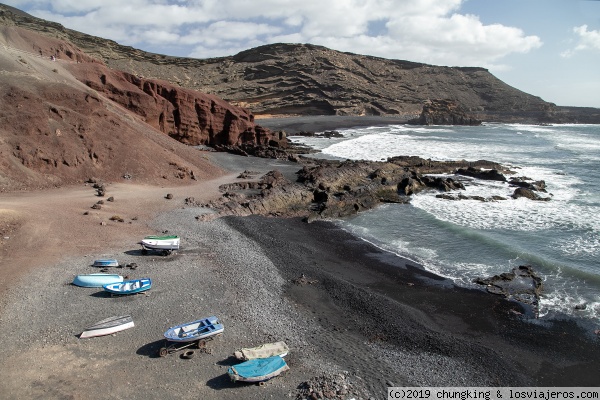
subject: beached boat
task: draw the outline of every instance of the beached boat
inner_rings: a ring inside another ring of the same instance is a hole
[[[112,334],[132,327],[135,325],[130,314],[125,316],[109,317],[109,318],[102,320],[87,328],[81,333],[80,338],[87,338],[106,335]]]
[[[179,249],[180,243],[180,237],[175,235],[169,235],[161,236],[152,235],[144,237],[141,242],[142,247],[147,249],[158,250],[175,250]]]
[[[238,359],[243,360],[248,360],[260,358],[266,358],[270,357],[275,356],[285,357],[288,353],[289,349],[286,343],[282,341],[278,342],[264,344],[256,347],[250,348],[242,348],[241,350],[234,352],[234,356]]]
[[[119,282],[103,285],[103,289],[108,292],[112,294],[116,294],[123,295],[140,293],[150,289],[152,285],[152,282],[150,278],[139,278],[141,279],[136,279]]]
[[[224,331],[224,326],[220,324],[217,317],[211,315],[211,317],[200,319],[195,321],[182,324],[170,328],[164,333],[164,337],[169,341],[176,342],[190,342],[197,341],[211,337],[221,333]]]
[[[77,286],[84,287],[91,287],[93,288],[97,287],[99,288],[105,285],[113,283],[122,282],[124,277],[116,274],[98,273],[93,274],[77,275],[74,279],[72,283]]]
[[[283,372],[290,369],[283,358],[279,356],[272,356],[274,357],[252,359],[230,367],[228,370],[228,375],[232,381],[257,382],[263,382],[279,375]]]
[[[95,260],[93,264],[94,267],[115,267],[119,266],[118,260],[114,259],[98,259],[100,260]]]

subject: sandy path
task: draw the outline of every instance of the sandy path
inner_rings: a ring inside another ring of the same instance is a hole
[[[148,225],[159,213],[183,207],[186,198],[191,197],[198,203],[205,203],[220,196],[219,185],[235,182],[239,173],[247,169],[263,174],[275,168],[292,175],[299,168],[297,164],[221,153],[206,152],[202,156],[212,164],[213,179],[200,180],[188,185],[169,186],[163,185],[144,185],[124,182],[107,184],[105,197],[98,197],[91,184],[28,192],[0,193],[0,311],[9,287],[33,268],[55,264],[68,257],[109,251],[126,243],[136,246],[132,239],[155,233]],[[101,210],[90,208],[100,200],[104,201]],[[114,216],[120,216],[125,222],[109,220]],[[173,195],[172,200],[165,199],[168,193]],[[106,201],[113,196],[114,202]]]
[[[185,198],[192,197],[198,202],[206,202],[220,195],[218,188],[221,184],[235,180],[235,173],[189,185],[176,187],[150,186],[126,183],[107,184],[105,197],[98,197],[90,184],[72,187],[40,191],[6,194],[0,196],[0,298],[3,298],[9,285],[35,267],[55,264],[65,257],[97,252],[110,249],[134,238],[153,233],[146,224],[158,213],[183,206]],[[105,201],[100,210],[90,208],[100,200]],[[125,222],[111,221],[112,216],[120,216]],[[173,195],[172,199],[165,199],[168,193]],[[106,201],[111,195],[115,201]]]

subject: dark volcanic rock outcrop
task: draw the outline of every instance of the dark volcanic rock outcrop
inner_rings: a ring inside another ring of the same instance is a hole
[[[476,126],[481,125],[482,121],[467,115],[455,101],[449,100],[429,100],[424,105],[420,116],[417,118],[409,120],[408,123],[414,125],[463,125]]]
[[[209,219],[226,215],[244,216],[254,214],[291,217],[304,217],[309,221],[321,218],[340,218],[373,208],[383,203],[408,203],[412,195],[425,190],[432,190],[443,192],[435,197],[446,200],[505,201],[511,198],[491,194],[489,197],[466,195],[460,193],[471,180],[463,179],[456,171],[463,170],[479,171],[477,178],[486,179],[504,177],[503,173],[513,174],[496,163],[484,160],[472,162],[464,161],[435,161],[414,156],[402,156],[390,158],[385,162],[375,161],[340,161],[306,158],[299,156],[296,160],[304,166],[296,172],[296,180],[292,181],[277,171],[273,171],[260,178],[245,171],[238,178],[244,180],[220,186],[224,196],[207,206],[217,210],[217,214],[199,216],[198,219]],[[522,182],[530,178],[512,178]],[[282,159],[288,152],[281,150]],[[534,196],[529,198],[539,200],[533,191]],[[516,190],[531,190],[520,187]]]
[[[487,180],[491,180],[505,182],[506,178],[501,172],[496,169],[487,170],[479,169],[472,167],[466,168],[459,168],[456,172],[457,174],[467,176],[473,177],[478,179]]]
[[[520,188],[515,189],[515,190],[512,196],[515,200],[522,197],[526,198],[530,200],[544,201],[548,201],[551,199],[548,197],[542,197],[540,196],[536,193],[532,189],[519,187]]]
[[[513,268],[511,272],[499,274],[489,278],[477,278],[473,281],[478,284],[486,286],[486,290],[490,293],[505,296],[507,299],[516,301],[528,308],[527,313],[537,317],[539,310],[539,300],[543,287],[542,279],[534,272],[531,266],[521,266]]]
[[[474,166],[492,168],[501,168],[498,164],[482,160],[472,163],[465,161],[439,162],[415,157],[394,157],[385,162],[351,161],[303,160],[307,165],[297,172],[297,180],[293,183],[275,171],[254,182],[245,181],[222,186],[223,196],[219,201],[209,205],[219,211],[219,215],[248,215],[253,214],[287,216],[302,216],[308,219],[343,217],[376,207],[382,203],[408,203],[410,195],[426,189],[445,191],[464,189],[462,184],[454,179],[428,176],[423,174],[438,174],[455,172],[456,168]],[[201,218],[213,218],[214,215]]]
[[[546,184],[544,180],[532,181],[532,179],[525,177],[515,177],[510,179],[509,183],[512,185],[536,191],[546,192]]]

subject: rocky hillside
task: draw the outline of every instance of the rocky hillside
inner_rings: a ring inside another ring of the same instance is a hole
[[[304,44],[272,44],[248,50],[233,56],[200,60],[153,54],[64,28],[62,25],[38,19],[23,13],[12,13],[4,7],[2,22],[38,31],[42,34],[71,42],[88,55],[103,61],[109,67],[128,72],[139,77],[164,80],[180,86],[215,95],[227,101],[250,109],[254,114],[277,115],[393,115],[414,118],[421,112],[424,100],[447,99],[457,103],[472,117],[484,121],[577,122],[590,122],[590,115],[600,120],[600,113],[596,109],[562,108],[507,85],[482,68],[446,67],[339,52],[324,47]]]
[[[0,191],[49,187],[81,182],[89,177],[109,181],[130,180],[139,183],[162,183],[171,184],[216,176],[221,172],[202,158],[200,153],[189,144],[228,145],[245,143],[264,144],[285,138],[255,125],[253,116],[248,110],[234,106],[214,96],[179,87],[165,81],[145,79],[109,68],[70,42],[7,23],[0,23],[0,114],[3,123],[0,129]],[[0,10],[0,22],[7,22],[7,12]]]

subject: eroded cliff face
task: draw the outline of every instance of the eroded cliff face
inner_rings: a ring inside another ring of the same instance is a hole
[[[198,155],[198,150],[187,144],[276,144],[277,140],[285,142],[285,138],[255,125],[252,113],[212,96],[177,87],[166,82],[154,81],[110,69],[87,55],[72,44],[12,25],[3,25],[0,14],[0,93],[0,113],[3,123],[0,133],[0,192],[57,186],[82,182],[92,177],[107,181],[131,180],[135,182],[176,184],[222,174],[220,170]]]
[[[110,53],[103,53],[103,60],[109,66],[147,77],[166,79],[179,85],[215,95],[237,105],[251,109],[256,114],[281,115],[395,115],[410,118],[418,116],[425,101],[432,99],[449,99],[461,105],[464,110],[478,119],[489,120],[488,115],[509,120],[514,116],[538,119],[550,115],[556,106],[536,96],[525,93],[502,82],[484,68],[465,68],[440,66],[347,53],[309,44],[284,44],[278,43],[250,49],[233,56],[203,60],[159,56],[138,51],[129,58],[115,55],[113,46]],[[79,37],[78,45],[87,46],[83,38]]]
[[[91,88],[102,93],[110,99],[143,118],[144,122],[173,138],[183,143],[191,145],[239,145],[245,143],[260,145],[267,145],[271,142],[283,142],[285,137],[278,133],[274,133],[255,124],[253,115],[246,109],[234,106],[214,96],[175,86],[165,81],[145,79],[125,72],[108,69],[101,65],[92,65],[70,64],[69,69],[74,76]]]

